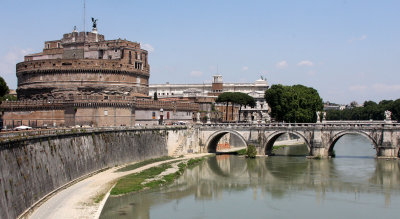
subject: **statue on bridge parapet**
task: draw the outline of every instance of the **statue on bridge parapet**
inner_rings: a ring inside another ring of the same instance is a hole
[[[205,123],[210,124],[211,124],[210,116],[210,112],[207,112],[207,122]]]
[[[200,112],[197,112],[196,115],[196,123],[199,124],[201,123],[200,116]]]
[[[322,122],[322,123],[326,123],[326,112],[322,112],[322,117],[323,115]]]
[[[269,114],[265,112],[261,112],[262,114],[262,123],[270,123],[271,122],[271,118]]]
[[[316,112],[317,118],[317,119],[316,123],[320,123],[321,122],[320,117],[321,112],[319,111]]]
[[[258,124],[259,118],[259,117],[257,112],[253,112],[253,118],[254,116],[253,124]]]
[[[249,112],[247,112],[247,121],[248,123],[252,123],[252,114]]]
[[[385,113],[385,122],[387,123],[391,123],[391,118],[392,112],[388,110],[387,110],[383,113]]]

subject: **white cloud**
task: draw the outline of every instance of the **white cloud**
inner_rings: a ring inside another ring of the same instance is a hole
[[[372,88],[377,92],[400,92],[400,84],[395,84],[391,85],[380,83],[372,85]]]
[[[0,59],[0,72],[3,74],[15,74],[15,67],[16,63],[20,62],[24,60],[24,56],[32,52],[32,49],[24,49],[14,48],[2,57]]]
[[[367,86],[363,85],[353,85],[349,87],[350,92],[351,91],[360,92],[365,92],[363,91],[367,90]]]
[[[243,66],[242,69],[242,71],[247,71],[248,70],[248,66]]]
[[[362,35],[359,39],[359,40],[363,40],[367,39],[367,35],[363,34],[365,35]]]
[[[296,65],[301,66],[310,66],[308,67],[314,66],[314,63],[308,60],[304,60],[302,61],[301,61]]]
[[[348,42],[361,41],[362,41],[367,39],[367,35],[365,34],[361,35],[363,36],[358,37],[354,37],[348,40]]]
[[[192,72],[191,70],[190,75],[194,77],[199,77],[203,75],[203,72],[195,70],[193,71]]]
[[[32,52],[32,49],[25,49],[15,48],[10,50],[6,53],[6,54],[0,57],[0,74],[5,80],[7,84],[10,89],[15,89],[17,86],[17,80],[15,72],[16,72],[16,65],[18,62],[22,62],[24,60],[24,56]]]
[[[149,44],[143,44],[142,47],[142,49],[144,49],[148,51],[150,53],[155,51],[153,50],[155,50],[153,46]]]
[[[281,61],[277,63],[276,62],[276,67],[280,69],[286,68],[288,65],[287,61],[283,60],[284,61]]]

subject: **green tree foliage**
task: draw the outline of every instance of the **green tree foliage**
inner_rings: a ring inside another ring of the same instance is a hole
[[[216,100],[217,103],[226,103],[226,122],[228,119],[228,106],[230,101],[232,103],[233,100],[233,96],[232,92],[225,92],[221,94],[220,94]]]
[[[256,103],[255,102],[254,98],[247,94],[240,92],[225,92],[218,96],[218,97],[216,100],[217,103],[226,103],[226,120],[229,118],[227,117],[228,111],[228,106],[230,102],[232,105],[236,104],[240,105],[239,110],[239,120],[240,122],[240,118],[241,108],[244,106],[250,106],[254,107]],[[233,106],[232,108],[232,119],[233,117]]]
[[[234,102],[240,106],[239,109],[239,117],[238,121],[240,121],[241,110],[244,105],[244,107],[247,106],[254,107],[256,104],[255,99],[249,95],[241,92],[235,92],[234,95]]]
[[[17,97],[13,95],[9,94],[7,94],[2,97],[0,97],[0,101],[7,101],[5,100],[12,101],[17,101]]]
[[[246,152],[246,157],[249,158],[255,158],[257,154],[257,151],[255,146],[253,145],[248,145]]]
[[[278,121],[295,122],[304,122],[304,123],[316,121],[316,111],[321,111],[323,108],[323,103],[318,93],[318,91],[310,87],[307,87],[302,85],[286,86],[280,84],[276,85],[272,85],[270,89],[265,92],[265,98],[271,109],[271,116]]]
[[[385,118],[384,111],[388,110],[392,112],[392,120],[400,120],[400,99],[394,100],[396,101],[390,100],[383,100],[376,104],[374,101],[365,101],[362,107],[358,107],[350,108],[342,110],[331,110],[327,111],[327,120],[384,120]]]
[[[0,97],[2,97],[7,94],[9,93],[9,89],[4,79],[0,76]]]
[[[154,100],[158,100],[157,92],[154,92],[153,96],[154,94]]]

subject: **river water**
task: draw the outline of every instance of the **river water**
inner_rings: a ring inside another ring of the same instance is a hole
[[[109,198],[106,203],[100,218],[251,218],[378,218],[398,218],[400,214],[400,168],[398,160],[375,159],[375,151],[368,139],[360,136],[346,135],[335,144],[336,158],[330,159],[312,160],[299,155],[298,148],[293,149],[296,156],[280,156],[264,157],[249,159],[231,155],[221,155],[209,158],[198,166],[192,169],[188,169],[174,184],[160,189],[122,196]],[[292,155],[285,150],[284,155]],[[307,151],[306,146],[303,150]]]

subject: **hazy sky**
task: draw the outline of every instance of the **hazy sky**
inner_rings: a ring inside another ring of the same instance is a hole
[[[142,46],[149,51],[149,63],[151,67],[150,83],[197,83],[210,82],[213,75],[219,72],[225,82],[252,82],[263,76],[272,84],[282,83],[286,85],[301,84],[316,88],[324,100],[339,103],[348,103],[354,99],[360,103],[366,100],[400,99],[400,1],[379,0],[291,0],[261,1],[243,0],[237,1],[229,0],[184,0],[180,1],[124,0],[113,1],[107,0],[86,0],[86,30],[91,29],[90,16],[98,19],[98,31],[108,39],[124,38],[128,40],[140,42]],[[75,24],[79,31],[83,31],[83,0],[56,1],[44,0],[2,0],[0,10],[0,75],[4,77],[11,88],[16,89],[15,64],[23,60],[25,54],[39,52],[43,49],[45,40],[61,39],[64,33],[71,32]]]

